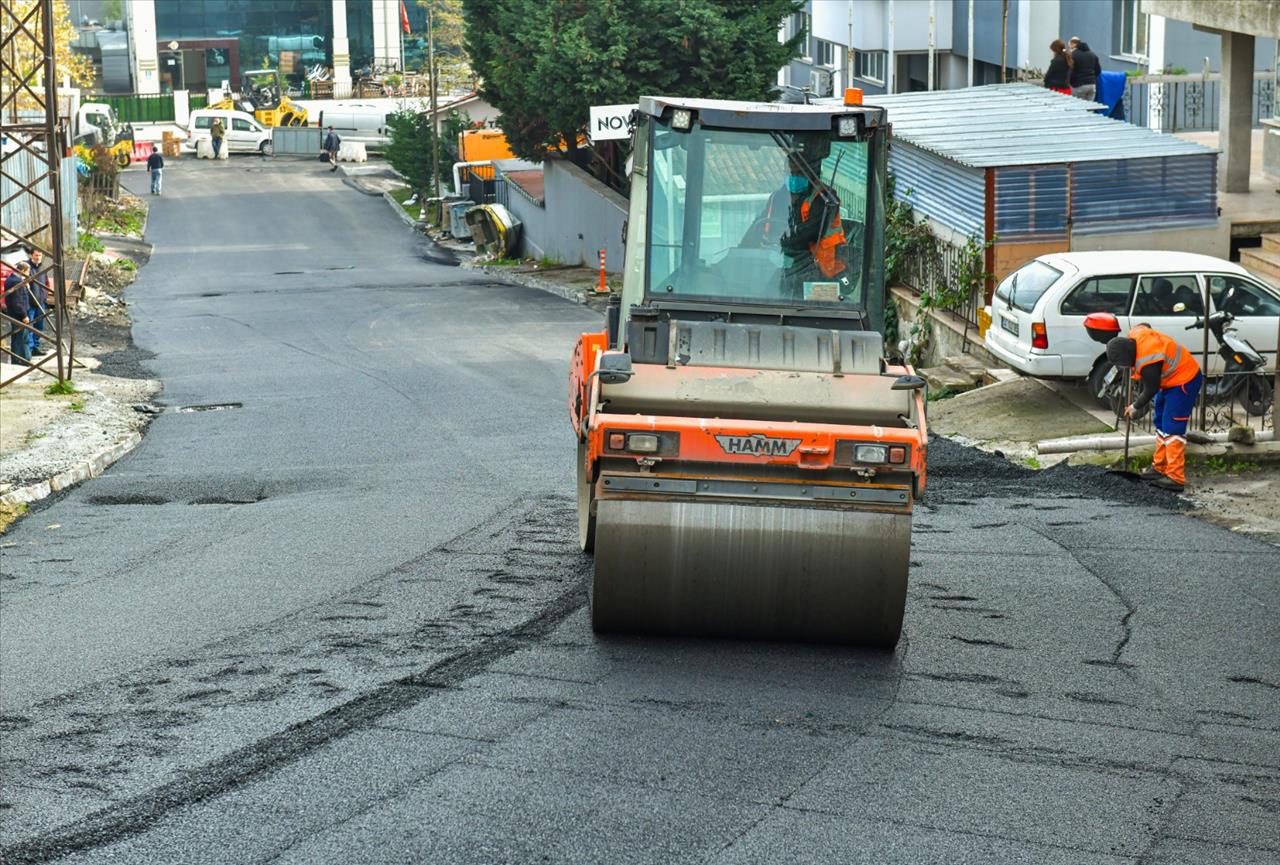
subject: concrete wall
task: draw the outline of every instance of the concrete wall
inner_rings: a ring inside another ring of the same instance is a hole
[[[1192,229],[1174,229],[1159,231],[1079,235],[1071,235],[1071,251],[1118,250],[1140,249],[1147,250],[1165,250],[1197,253],[1228,259],[1230,255],[1230,221],[1225,219],[1220,219],[1217,226]]]
[[[1188,22],[1170,19],[1166,21],[1165,66],[1185,68],[1190,74],[1202,71],[1205,56],[1209,59],[1210,71],[1221,72],[1221,38],[1219,34],[1197,30]],[[1276,51],[1276,38],[1258,38],[1255,43],[1254,70],[1261,71],[1273,69]]]
[[[522,254],[537,258],[545,256],[565,264],[595,266],[598,262],[598,249],[606,249],[606,269],[610,272],[622,272],[624,245],[622,235],[629,201],[572,163],[558,159],[548,159],[543,163],[544,179],[544,207],[539,208],[514,189],[508,194],[508,205],[514,215],[522,221]]]
[[[1259,37],[1274,37],[1280,30],[1280,0],[1142,0],[1142,11],[1194,24],[1204,28],[1249,34]]]

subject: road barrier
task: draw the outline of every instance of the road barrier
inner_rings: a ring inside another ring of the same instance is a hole
[[[272,146],[274,155],[299,155],[317,157],[322,148],[323,131],[318,127],[274,127],[272,131]]]

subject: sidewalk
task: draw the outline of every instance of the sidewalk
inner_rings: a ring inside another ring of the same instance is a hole
[[[161,383],[145,375],[130,339],[130,320],[123,295],[149,257],[150,247],[138,239],[102,237],[107,252],[94,254],[82,297],[74,311],[77,341],[75,364],[70,376],[76,392],[65,394],[45,394],[45,389],[56,380],[37,371],[0,390],[0,534],[33,503],[98,475],[138,444],[155,410],[149,402],[161,388]],[[0,363],[0,379],[7,379],[19,370],[11,364]]]

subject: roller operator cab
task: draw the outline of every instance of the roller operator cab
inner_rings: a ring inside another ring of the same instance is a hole
[[[643,98],[634,116],[632,180],[623,291],[610,308],[606,331],[581,335],[570,369],[570,414],[578,440],[579,535],[584,550],[595,552],[591,613],[596,631],[792,639],[893,647],[899,639],[905,599],[913,504],[924,490],[926,446],[923,382],[904,364],[886,359],[883,341],[883,214],[888,124],[878,108]]]

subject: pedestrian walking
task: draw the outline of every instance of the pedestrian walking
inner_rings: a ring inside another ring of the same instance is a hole
[[[1102,71],[1100,60],[1090,48],[1087,42],[1082,41],[1078,36],[1072,36],[1069,45],[1071,61],[1069,81],[1072,95],[1085,100],[1094,101],[1096,96],[1097,83]]]
[[[1044,86],[1056,92],[1071,95],[1070,75],[1072,63],[1072,58],[1066,51],[1066,44],[1060,39],[1054,39],[1049,46],[1052,56],[1044,77]]]
[[[323,151],[333,166],[330,172],[336,172],[338,165],[338,153],[341,142],[340,138],[334,131],[333,126],[328,126],[326,132],[327,132],[322,147]]]
[[[153,150],[147,161],[147,168],[150,173],[151,183],[151,194],[157,196],[161,195],[162,183],[162,173],[164,165],[164,160],[159,150]]]
[[[1132,419],[1143,414],[1148,404],[1153,404],[1156,448],[1152,464],[1142,475],[1156,486],[1178,492],[1184,490],[1186,433],[1191,413],[1203,382],[1203,375],[1194,356],[1173,338],[1140,323],[1124,337],[1116,337],[1107,342],[1106,357],[1114,366],[1132,369],[1132,377],[1139,385],[1139,394],[1125,409],[1125,418]]]
[[[29,333],[30,356],[34,357],[42,353],[41,340],[46,331],[45,324],[48,308],[48,274],[43,271],[43,252],[38,247],[30,251],[29,260],[31,280],[28,287],[30,297],[29,312],[30,323],[35,330]]]
[[[215,117],[211,123],[210,130],[212,146],[215,160],[220,158],[220,152],[225,134],[225,129],[220,118]]]
[[[29,324],[29,291],[24,284],[30,272],[30,264],[26,261],[20,261],[14,265],[13,271],[4,279],[4,311],[9,317],[22,324]],[[27,330],[17,324],[12,324],[13,329],[10,333],[9,362],[21,365],[30,365],[30,343]]]

